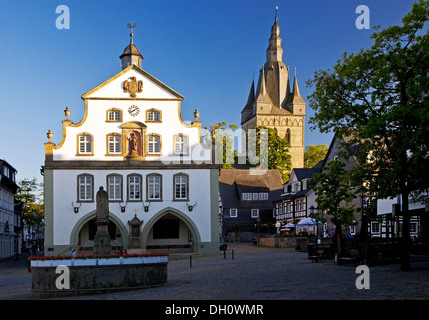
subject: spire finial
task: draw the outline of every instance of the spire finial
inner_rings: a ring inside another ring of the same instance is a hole
[[[132,45],[133,41],[133,28],[135,28],[137,26],[136,23],[130,22],[132,23],[127,24],[127,26],[130,30],[130,42]]]
[[[278,6],[276,6],[275,20],[277,23],[278,13]]]

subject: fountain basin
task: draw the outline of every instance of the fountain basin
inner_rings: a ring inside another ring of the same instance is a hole
[[[167,274],[168,256],[164,255],[162,256],[134,257],[127,257],[79,259],[69,259],[31,260],[32,284],[32,295],[39,297],[56,297],[72,295],[91,294],[96,294],[115,291],[133,290],[161,286],[167,282]],[[65,286],[66,282],[69,286]]]

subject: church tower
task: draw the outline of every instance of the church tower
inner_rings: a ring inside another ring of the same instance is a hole
[[[259,73],[259,79],[255,90],[255,84],[252,82],[248,100],[242,111],[241,124],[244,130],[250,129],[259,126],[274,128],[279,136],[288,140],[291,146],[289,152],[292,158],[292,168],[300,168],[304,167],[304,135],[305,113],[306,103],[300,94],[296,73],[293,80],[293,91],[290,90],[289,69],[282,60],[283,58],[283,50],[281,44],[280,29],[276,18],[271,30],[268,47],[266,50],[266,61],[263,65]]]

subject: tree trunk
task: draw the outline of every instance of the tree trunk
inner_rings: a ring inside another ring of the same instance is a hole
[[[400,271],[410,271],[410,240],[411,242],[410,235],[410,216],[408,207],[409,205],[409,197],[408,199],[409,193],[404,191],[401,196],[402,196],[402,209],[403,225],[402,229],[403,237],[402,249],[401,258],[401,266]]]

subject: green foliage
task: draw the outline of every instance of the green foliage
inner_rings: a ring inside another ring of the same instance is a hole
[[[313,129],[318,128],[322,133],[333,131],[347,138],[349,146],[360,144],[355,156],[359,164],[353,174],[353,181],[361,185],[366,182],[367,191],[383,198],[400,194],[406,195],[411,191],[428,187],[429,179],[429,106],[428,98],[429,80],[429,34],[422,31],[428,20],[429,12],[429,2],[421,0],[414,4],[411,11],[402,20],[403,26],[392,26],[373,34],[374,43],[372,47],[366,50],[361,49],[357,54],[344,54],[334,67],[325,71],[316,71],[313,80],[306,81],[308,86],[314,86],[315,90],[309,97],[309,106],[315,110],[315,115],[309,121]]]
[[[225,122],[218,122],[220,123],[210,124],[209,128],[206,126],[203,128],[209,132],[203,137],[206,144],[209,145],[215,142],[215,147],[216,157],[215,162],[221,165],[221,168],[225,169],[228,168],[232,168],[232,165],[237,162],[237,151],[234,147],[234,141],[232,135],[238,128],[238,126],[234,124],[229,125]]]
[[[20,180],[16,183],[21,187],[17,190],[16,199],[20,201],[22,209],[23,217],[24,221],[27,226],[37,224],[41,222],[44,217],[43,192],[43,183],[38,183],[35,177],[32,179],[26,179]]]
[[[313,175],[311,182],[314,186],[312,187],[317,197],[316,201],[320,209],[333,217],[333,222],[335,223],[339,222],[346,225],[355,225],[354,218],[355,218],[354,214],[355,210],[354,206],[349,205],[351,201],[355,198],[355,194],[353,190],[350,186],[350,182],[348,174],[349,172],[345,170],[345,164],[339,160],[332,160],[324,167],[321,173]]]
[[[323,160],[327,154],[328,148],[326,145],[310,145],[306,147],[304,154],[304,164],[305,168],[311,168],[319,162]]]
[[[285,139],[278,136],[273,128],[268,128],[263,126],[259,126],[255,128],[256,130],[256,155],[260,157],[260,150],[267,147],[268,151],[267,163],[265,163],[264,157],[261,157],[261,167],[269,169],[278,169],[282,177],[283,182],[287,181],[289,177],[288,176],[292,168],[291,157],[289,153],[290,143]],[[267,132],[268,136],[265,144],[265,140],[260,138],[263,133]]]

